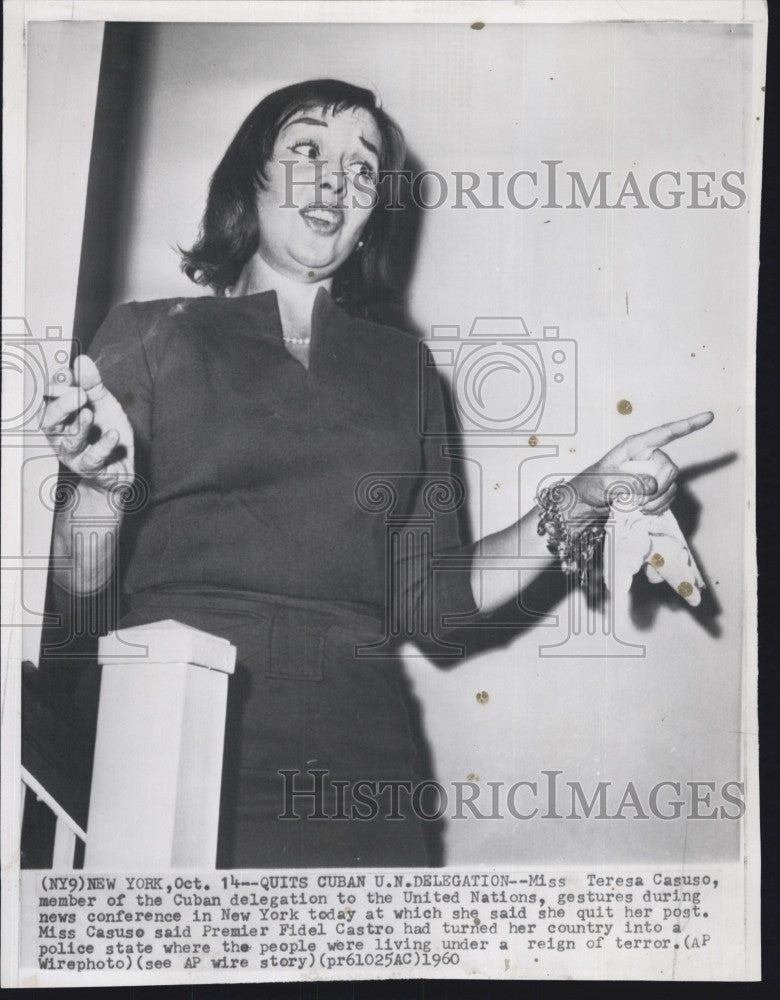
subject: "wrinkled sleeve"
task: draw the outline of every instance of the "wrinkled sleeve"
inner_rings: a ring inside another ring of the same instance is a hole
[[[399,542],[395,555],[402,604],[409,636],[426,653],[447,655],[448,639],[457,631],[462,619],[476,614],[476,605],[471,584],[471,550],[466,546],[467,496],[465,480],[453,464],[447,448],[460,441],[449,420],[442,380],[429,353],[422,353],[420,423],[422,469],[409,517],[405,525],[405,538]]]

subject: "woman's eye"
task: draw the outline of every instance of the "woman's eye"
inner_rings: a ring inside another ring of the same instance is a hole
[[[291,151],[303,155],[306,159],[313,160],[317,160],[319,157],[319,149],[316,143],[309,141],[301,141],[293,144],[290,148]]]
[[[358,161],[352,165],[352,169],[355,174],[363,177],[371,183],[375,184],[377,180],[377,175],[375,169],[368,162],[362,161]]]

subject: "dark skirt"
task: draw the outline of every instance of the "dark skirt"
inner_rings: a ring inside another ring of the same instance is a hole
[[[164,587],[133,596],[121,628],[170,618],[230,640],[237,648],[236,672],[229,680],[218,858],[219,868],[425,866],[430,862],[426,844],[432,833],[417,813],[430,813],[430,801],[420,797],[419,746],[410,721],[410,697],[400,661],[394,656],[368,657],[363,648],[382,639],[381,621],[355,605],[284,598],[216,587]]]

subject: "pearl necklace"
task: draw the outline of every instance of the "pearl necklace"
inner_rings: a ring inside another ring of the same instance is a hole
[[[309,345],[311,342],[311,337],[288,337],[283,334],[283,342],[295,345]],[[232,297],[233,287],[229,287],[224,289],[224,297]]]

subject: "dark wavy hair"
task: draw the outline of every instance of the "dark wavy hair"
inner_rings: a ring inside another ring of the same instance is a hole
[[[236,282],[245,264],[256,252],[260,241],[256,202],[257,191],[265,182],[264,172],[280,130],[296,114],[314,108],[322,108],[333,113],[356,109],[363,109],[372,115],[381,136],[377,203],[361,236],[363,247],[351,255],[334,276],[333,298],[352,312],[367,315],[393,300],[394,271],[392,246],[397,211],[386,210],[391,193],[381,181],[383,175],[402,169],[405,153],[403,135],[398,127],[381,107],[371,91],[337,80],[323,79],[303,82],[282,88],[265,97],[245,119],[211,178],[206,206],[197,240],[190,250],[180,249],[183,271],[195,283],[210,287],[220,295]]]

